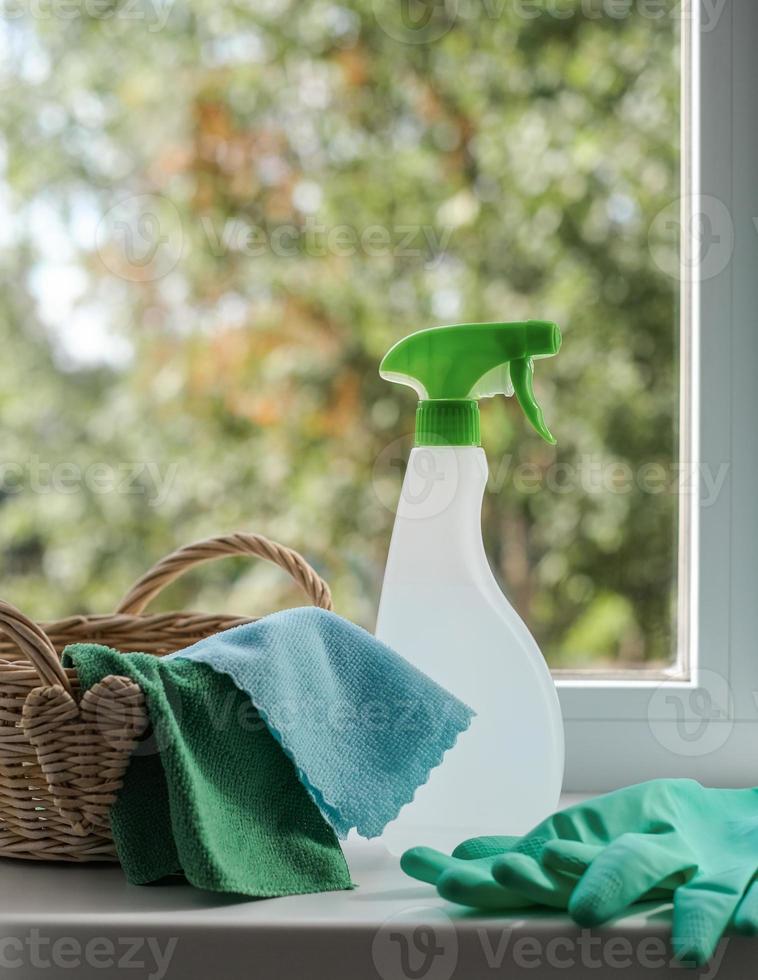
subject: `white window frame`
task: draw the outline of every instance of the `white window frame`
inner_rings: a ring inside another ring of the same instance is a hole
[[[689,329],[683,330],[681,460],[714,473],[726,465],[726,479],[715,503],[707,504],[701,485],[693,495],[681,494],[680,591],[680,654],[687,673],[665,679],[557,679],[566,732],[566,792],[601,791],[656,777],[691,777],[713,786],[758,786],[758,466],[758,376],[758,126],[755,121],[758,98],[758,2],[754,0],[693,0],[684,8],[683,109],[686,120],[683,148],[683,271],[683,314]],[[698,239],[704,214],[730,258],[714,266]]]

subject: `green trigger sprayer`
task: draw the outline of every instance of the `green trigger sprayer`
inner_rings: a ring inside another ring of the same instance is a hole
[[[421,399],[420,408],[428,402],[440,402],[448,405],[444,412],[437,412],[434,406],[424,408],[425,424],[451,414],[450,407],[453,402],[467,402],[502,394],[508,396],[515,394],[527,418],[543,439],[552,444],[556,441],[547,427],[533,391],[533,359],[557,355],[561,344],[560,330],[553,322],[530,321],[521,323],[484,323],[455,325],[422,330],[401,340],[387,354],[380,364],[380,374],[384,379],[411,386]],[[460,414],[474,415],[468,407],[460,406]],[[444,426],[439,439],[447,438]]]

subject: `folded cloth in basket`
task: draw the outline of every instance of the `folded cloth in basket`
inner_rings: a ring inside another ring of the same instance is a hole
[[[75,667],[83,689],[88,689],[108,675],[124,675],[136,681],[144,692],[153,734],[132,755],[121,791],[111,811],[111,826],[118,855],[129,881],[145,884],[181,870],[196,888],[264,897],[351,888],[350,876],[337,839],[300,782],[292,764],[264,724],[247,696],[226,676],[201,663],[185,659],[168,660],[141,653],[125,654],[95,644],[76,644],[64,650],[64,665]]]

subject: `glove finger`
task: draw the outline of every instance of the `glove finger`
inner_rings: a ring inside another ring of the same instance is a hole
[[[560,873],[574,877],[581,877],[595,858],[605,849],[603,845],[586,844],[576,841],[563,841],[558,840],[549,842],[545,847],[541,858],[544,866]],[[670,899],[674,889],[681,884],[681,873],[663,879],[660,885],[643,894],[640,901],[658,901]],[[756,899],[756,916],[758,922],[758,893]]]
[[[491,872],[492,858],[480,860],[459,860],[455,866],[444,872],[437,881],[437,889],[440,896],[451,902],[473,908],[491,910],[523,909],[533,904],[526,896],[509,888],[505,888],[494,879]]]
[[[565,909],[570,895],[576,883],[576,878],[564,875],[543,866],[540,861],[528,855],[512,852],[494,859],[492,869],[493,876],[500,885],[517,894],[523,895],[534,903]]]
[[[417,847],[404,852],[400,859],[401,869],[408,875],[416,880],[435,885],[442,874],[452,866],[456,859],[437,850],[427,847]]]
[[[579,877],[586,871],[592,862],[604,849],[605,845],[591,844],[570,840],[555,840],[547,843],[542,853],[542,863],[545,868],[564,874]]]
[[[492,857],[473,859],[461,859],[427,847],[418,847],[405,851],[400,860],[401,869],[412,878],[436,886],[441,897],[458,904],[484,909],[498,909],[521,908],[530,903],[523,896],[502,888],[493,878],[491,872]]]
[[[582,927],[596,926],[618,915],[630,905],[641,900],[649,891],[671,875],[687,871],[691,874],[694,862],[688,849],[679,843],[678,839],[669,834],[646,834],[628,833],[614,841],[597,856],[580,880],[572,894],[568,909],[570,916]],[[680,876],[680,883],[686,879]]]
[[[458,845],[452,852],[452,857],[468,860],[495,856],[514,849],[523,838],[511,836],[487,836],[469,839]]]
[[[753,877],[754,867],[740,866],[709,877],[700,875],[675,890],[673,900],[672,944],[676,958],[701,967],[710,959],[734,916],[736,910]]]
[[[733,924],[737,932],[743,935],[752,936],[758,935],[758,882],[753,881],[749,886],[744,896],[741,900],[735,912]]]

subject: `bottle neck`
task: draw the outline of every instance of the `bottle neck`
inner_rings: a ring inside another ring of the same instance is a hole
[[[410,454],[399,501],[391,551],[393,565],[405,580],[427,574],[430,555],[441,561],[451,578],[455,578],[463,564],[479,565],[484,554],[481,533],[481,508],[488,475],[486,458],[481,447],[415,447]]]
[[[429,399],[420,401],[417,408],[415,446],[472,446],[476,447],[481,446],[479,405],[474,399]]]

